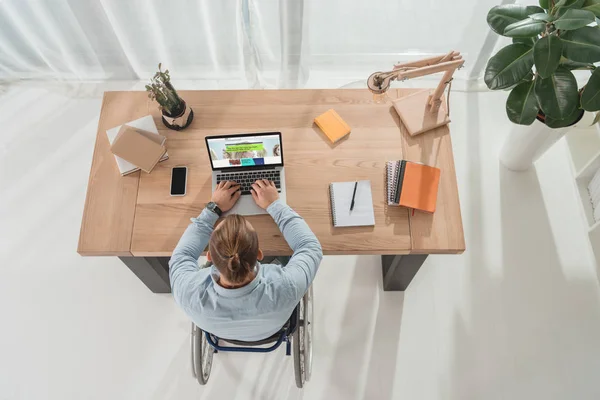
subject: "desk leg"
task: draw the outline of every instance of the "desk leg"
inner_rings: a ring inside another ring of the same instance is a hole
[[[427,257],[427,254],[415,254],[411,255],[382,255],[383,287],[384,291],[402,291],[406,290],[408,286]]]
[[[119,257],[122,262],[154,293],[170,293],[171,291],[169,276],[169,266],[168,268],[169,257]]]

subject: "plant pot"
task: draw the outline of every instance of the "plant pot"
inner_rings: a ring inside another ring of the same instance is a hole
[[[192,109],[186,105],[185,101],[183,101],[183,110],[176,116],[172,116],[167,113],[162,112],[162,119],[163,123],[167,128],[179,131],[180,130],[184,129],[190,125],[193,119],[194,114]]]
[[[585,111],[579,120],[570,126],[561,128],[550,128],[539,120],[544,118],[541,114],[530,126],[519,125],[514,125],[505,141],[500,154],[500,162],[507,168],[514,171],[524,171],[529,169],[537,159],[539,159],[549,148],[561,138],[571,129],[591,126],[595,117],[595,113]]]

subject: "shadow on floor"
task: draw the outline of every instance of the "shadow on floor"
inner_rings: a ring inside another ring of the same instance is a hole
[[[589,385],[600,365],[600,307],[596,283],[591,281],[567,279],[562,272],[563,268],[557,249],[535,169],[519,173],[511,172],[500,166],[500,176],[502,253],[501,276],[492,276],[486,268],[481,243],[471,243],[470,259],[468,265],[472,291],[470,313],[467,319],[457,315],[454,336],[454,363],[450,368],[453,374],[449,381],[451,398],[458,399],[524,399],[535,398],[554,399],[577,398],[600,398],[600,385]],[[480,227],[471,232],[483,232]]]
[[[393,387],[400,336],[404,296],[404,292],[383,292],[381,272],[377,270],[378,285],[373,283],[374,271],[370,268],[363,268],[356,266],[352,280],[350,294],[346,301],[341,326],[342,331],[339,341],[333,344],[335,348],[327,380],[328,385],[320,398],[324,400],[336,398],[392,399]],[[357,396],[362,390],[364,395]]]

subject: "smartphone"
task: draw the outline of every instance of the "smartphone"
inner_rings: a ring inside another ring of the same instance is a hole
[[[183,196],[186,194],[187,174],[187,167],[182,166],[172,168],[171,183],[171,187],[170,192],[171,196]]]

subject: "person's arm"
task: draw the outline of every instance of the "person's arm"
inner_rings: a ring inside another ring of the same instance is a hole
[[[189,283],[194,279],[194,275],[199,271],[198,259],[206,247],[208,243],[216,222],[220,216],[213,212],[205,208],[197,218],[192,218],[191,223],[186,229],[172,254],[169,264],[170,269],[169,274],[172,294],[178,303],[181,303],[187,292]]]
[[[317,238],[303,219],[293,210],[279,200],[276,200],[267,207],[267,210],[277,224],[289,246],[293,251],[293,255],[284,269],[285,274],[289,276],[297,291],[296,296],[298,301],[308,289],[314,279],[323,256],[321,245]]]
[[[189,285],[193,280],[199,269],[198,264],[198,259],[207,246],[219,215],[205,208],[198,217],[191,219],[192,223],[187,227],[185,231],[174,250],[169,263],[169,274],[172,294],[177,302],[181,304],[186,294],[192,289]],[[215,203],[224,212],[232,208],[239,198],[241,194],[238,189],[238,185],[232,182],[221,182],[213,194],[211,201]]]
[[[256,203],[262,208],[267,210],[277,224],[288,244],[293,251],[293,255],[283,270],[296,290],[296,300],[299,301],[308,289],[314,279],[323,255],[321,246],[317,238],[302,218],[288,206],[282,203],[274,183],[266,180],[257,180],[252,186],[251,194]]]

